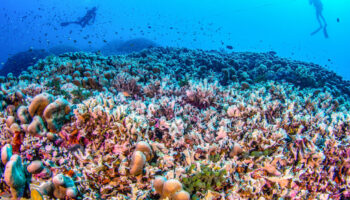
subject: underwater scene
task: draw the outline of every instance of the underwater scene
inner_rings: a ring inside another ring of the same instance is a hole
[[[0,199],[23,200],[59,199],[64,200],[279,200],[350,200],[350,3],[346,0],[186,0],[0,0]]]

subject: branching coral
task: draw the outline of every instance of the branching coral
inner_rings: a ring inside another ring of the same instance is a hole
[[[117,91],[122,92],[126,95],[124,96],[130,96],[139,95],[141,91],[141,86],[136,82],[138,82],[138,78],[136,77],[134,77],[126,73],[121,73],[117,75],[113,81],[112,84],[117,90]]]
[[[197,192],[201,192],[204,194],[207,190],[216,191],[220,190],[229,185],[230,184],[226,182],[227,180],[225,177],[227,173],[225,169],[220,169],[216,170],[207,165],[200,165],[200,169],[194,170],[196,167],[196,165],[192,164],[189,168],[186,173],[187,175],[182,180],[182,181],[184,185],[184,189],[193,195],[192,199],[196,199],[199,198],[196,194]]]
[[[49,178],[40,190],[32,190],[49,198],[104,199],[156,199],[160,198],[179,199],[276,199],[280,198],[289,199],[345,199],[349,197],[350,154],[348,133],[350,129],[349,84],[315,65],[279,58],[272,53],[257,54],[253,53],[237,53],[227,54],[219,52],[171,48],[158,48],[134,54],[107,57],[91,53],[68,53],[57,57],[51,56],[30,67],[19,79],[12,75],[1,77],[0,98],[0,146],[3,150],[1,157],[4,164],[11,163],[8,143],[13,145],[13,152],[23,160],[23,169],[31,173],[33,186]],[[0,183],[0,191],[9,191],[10,186]],[[301,79],[310,75],[312,80]],[[6,168],[2,162],[0,170]],[[153,179],[155,192],[151,188]],[[75,114],[72,118],[70,110]]]
[[[217,83],[210,83],[209,84],[207,80],[203,80],[205,81],[197,83],[190,82],[190,84],[186,92],[185,100],[191,104],[197,107],[202,108],[206,108],[210,106],[213,106],[215,102],[217,90]]]

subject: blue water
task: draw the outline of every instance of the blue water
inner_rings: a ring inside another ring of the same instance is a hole
[[[349,65],[350,57],[349,49],[350,43],[350,3],[346,0],[323,0],[324,8],[324,15],[328,24],[329,39],[324,38],[322,31],[311,37],[310,33],[318,27],[314,7],[309,4],[308,0],[198,0],[176,0],[172,1],[156,0],[76,0],[72,1],[58,0],[0,0],[0,62],[5,63],[8,57],[20,51],[25,51],[31,48],[38,49],[43,48],[45,49],[62,44],[76,47],[85,50],[95,51],[107,43],[114,40],[125,40],[142,37],[149,39],[163,46],[170,46],[231,51],[225,47],[231,45],[234,51],[248,51],[263,52],[272,50],[277,52],[279,56],[316,63],[335,71],[346,79],[350,79],[350,69]],[[96,20],[93,25],[82,28],[76,24],[65,27],[60,26],[60,22],[74,20],[83,16],[87,10],[94,6],[98,7]]]

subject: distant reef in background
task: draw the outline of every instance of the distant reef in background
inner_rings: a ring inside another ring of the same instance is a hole
[[[146,39],[141,38],[125,41],[113,41],[101,48],[100,56],[108,60],[111,55],[124,55],[128,58],[136,60],[142,57],[154,57],[159,60],[167,54],[167,61],[163,64],[170,68],[174,61],[179,62],[176,70],[176,74],[182,74],[185,78],[185,74],[194,73],[194,76],[204,79],[208,78],[208,74],[215,73],[219,82],[223,85],[227,85],[233,82],[244,82],[251,84],[258,82],[271,80],[288,82],[303,88],[309,87],[314,88],[326,87],[338,95],[341,93],[350,95],[350,81],[345,81],[342,77],[320,65],[278,57],[275,52],[260,53],[248,52],[236,52],[228,53],[217,51],[192,50],[185,48],[172,48],[156,47],[158,44]],[[48,50],[38,49],[18,53],[9,58],[0,72],[1,77],[11,73],[16,77],[30,66],[34,65],[37,61],[50,55],[59,55],[64,56],[64,53],[81,51],[75,47],[65,46],[56,46]]]
[[[134,52],[138,52],[142,50],[155,47],[161,46],[157,44],[157,43],[145,38],[134,38],[136,39],[131,39],[126,41],[120,40],[114,40],[110,42],[103,46],[100,50],[103,55],[111,55],[122,54],[126,54]]]
[[[64,53],[71,52],[76,52],[81,50],[79,49],[71,46],[65,45],[59,45],[51,48],[47,50],[45,49],[31,49],[27,51],[25,51],[19,52],[8,58],[8,59],[0,70],[0,75],[5,76],[9,73],[11,73],[15,76],[18,76],[21,72],[26,70],[28,67],[33,65],[40,59],[42,59],[50,55],[55,55],[57,56]]]
[[[58,45],[46,50],[47,49],[32,49],[28,51],[19,52],[15,54],[8,59],[0,70],[0,75],[5,77],[8,73],[12,73],[14,76],[18,76],[21,72],[26,70],[30,66],[34,65],[39,59],[42,59],[52,54],[57,56],[69,52],[78,52],[83,50],[72,46],[66,45]],[[152,41],[144,38],[136,38],[125,41],[121,40],[115,40],[110,42],[103,46],[100,50],[103,55],[113,55],[126,54],[134,52],[138,52],[144,49],[155,47],[158,47],[159,45]]]
[[[81,49],[67,45],[57,45],[59,46],[55,46],[49,49],[48,51],[52,54],[56,55],[60,55],[64,53],[71,52],[77,52],[81,51]]]
[[[28,66],[34,65],[39,59],[42,59],[48,56],[50,54],[44,49],[30,49],[32,50],[28,51],[19,52],[8,58],[8,59],[0,70],[0,75],[6,76],[8,73],[12,73],[13,75],[18,76],[20,73],[28,68]]]

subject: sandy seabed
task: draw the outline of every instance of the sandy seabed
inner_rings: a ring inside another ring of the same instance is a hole
[[[225,53],[214,51],[191,50],[183,48],[155,48],[136,53],[119,56],[106,56],[90,53],[79,52],[47,57],[29,68],[18,77],[11,75],[0,77],[1,86],[0,95],[0,142],[1,152],[0,175],[0,194],[2,198],[63,199],[167,199],[171,200],[204,199],[212,200],[221,199],[350,199],[350,162],[349,129],[350,121],[349,104],[350,84],[335,74],[315,64],[295,61],[277,57],[275,52],[261,53]]]

